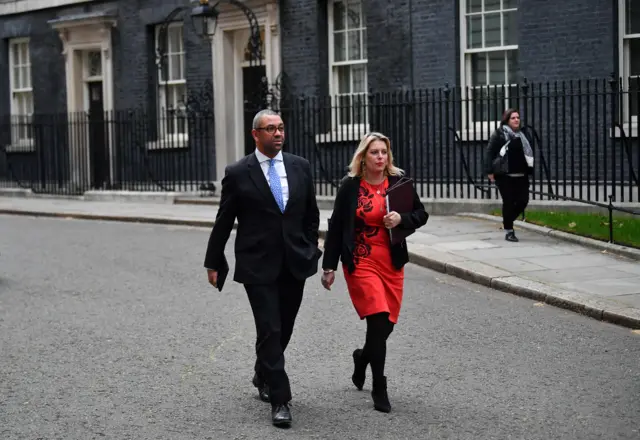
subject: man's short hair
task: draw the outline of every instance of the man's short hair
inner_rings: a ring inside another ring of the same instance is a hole
[[[252,127],[254,129],[256,129],[260,127],[260,123],[263,116],[276,116],[280,115],[276,112],[272,110],[268,109],[266,109],[259,111],[254,117]]]

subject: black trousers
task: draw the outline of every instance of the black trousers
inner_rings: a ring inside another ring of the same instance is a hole
[[[503,202],[503,206],[502,210],[503,216],[503,225],[505,230],[512,230],[514,221],[523,213],[529,202],[529,181],[527,176],[515,177],[505,175],[503,176],[496,176],[496,184],[500,192]]]
[[[284,267],[281,274],[276,282],[271,284],[253,284],[244,286],[252,309],[256,327],[256,357],[255,372],[259,379],[266,382],[269,386],[270,399],[272,404],[281,404],[288,403],[292,398],[289,380],[285,370],[285,363],[284,352],[291,338],[297,314],[301,304],[305,282],[295,278]]]

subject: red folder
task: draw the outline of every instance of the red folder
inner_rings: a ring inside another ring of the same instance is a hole
[[[414,190],[413,179],[403,177],[391,187],[386,190],[386,201],[387,213],[394,211],[402,215],[413,211]],[[401,242],[407,237],[415,232],[415,229],[404,228],[399,225],[389,231],[391,240],[391,244],[395,245]]]

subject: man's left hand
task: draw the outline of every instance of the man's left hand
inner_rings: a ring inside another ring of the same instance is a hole
[[[385,215],[383,219],[383,222],[386,228],[391,229],[392,229],[399,225],[401,221],[401,216],[397,212],[393,211]]]

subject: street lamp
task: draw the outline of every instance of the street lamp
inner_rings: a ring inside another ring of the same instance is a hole
[[[201,36],[205,37],[211,41],[213,40],[217,25],[217,20],[219,13],[215,6],[218,5],[209,6],[209,0],[199,0],[199,5],[193,8],[191,12],[192,18],[197,19],[200,23],[200,32]]]

